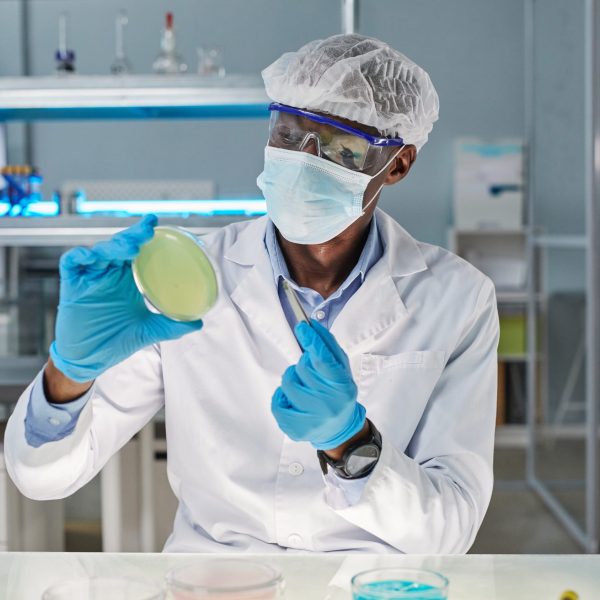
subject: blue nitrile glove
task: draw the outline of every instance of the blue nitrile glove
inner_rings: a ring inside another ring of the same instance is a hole
[[[178,338],[202,327],[202,321],[186,322],[177,322],[162,315],[150,312],[135,284],[131,268],[131,261],[138,253],[141,245],[153,238],[157,217],[149,215],[135,225],[117,234],[110,240],[98,243],[91,248],[77,247],[66,252],[60,259],[60,299],[56,322],[55,339],[50,348],[50,355],[57,368],[69,378],[78,382],[88,382],[144,347],[159,342]]]
[[[357,388],[353,380],[347,356],[330,332],[316,321],[311,319],[311,324],[300,322],[295,329],[296,336],[304,351],[298,363],[289,367],[283,375],[281,385],[275,392],[272,399],[272,412],[282,431],[291,439],[297,441],[309,441],[316,449],[327,450],[338,447],[356,434],[364,427],[366,410],[357,400]]]

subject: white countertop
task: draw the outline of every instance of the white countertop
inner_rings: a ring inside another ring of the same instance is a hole
[[[0,558],[0,598],[14,600],[37,600],[47,587],[65,579],[89,576],[122,576],[162,582],[165,574],[170,568],[199,560],[245,557],[265,562],[281,570],[286,581],[286,600],[341,600],[350,598],[350,592],[337,587],[334,583],[347,584],[351,575],[365,569],[390,566],[401,566],[434,569],[450,579],[450,600],[558,600],[565,589],[572,589],[578,593],[580,600],[600,600],[600,556],[582,555],[536,555],[532,556],[504,555],[477,555],[430,557],[395,555],[378,556],[355,554],[350,555],[330,554],[248,555],[152,554],[48,553],[1,553]]]

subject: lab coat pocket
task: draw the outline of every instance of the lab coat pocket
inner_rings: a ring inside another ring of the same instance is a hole
[[[360,372],[357,383],[359,393],[358,400],[367,408],[367,414],[379,428],[387,431],[402,449],[408,444],[422,416],[437,382],[445,366],[446,353],[442,350],[430,350],[426,351],[409,351],[392,355],[366,354],[361,356]]]

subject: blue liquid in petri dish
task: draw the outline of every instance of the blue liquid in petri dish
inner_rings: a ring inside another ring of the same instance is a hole
[[[425,584],[408,581],[396,580],[390,580],[388,581],[378,581],[362,585],[360,591],[354,593],[354,600],[447,600],[447,594],[436,587]]]

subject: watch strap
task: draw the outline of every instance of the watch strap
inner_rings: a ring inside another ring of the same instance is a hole
[[[341,479],[359,479],[365,477],[370,474],[377,464],[378,459],[373,462],[368,471],[362,473],[358,476],[353,476],[348,473],[346,469],[347,462],[354,451],[366,445],[375,445],[381,453],[382,443],[382,439],[380,433],[370,420],[367,419],[370,434],[369,437],[358,440],[346,449],[343,456],[340,460],[336,460],[330,457],[322,450],[318,450],[317,454],[322,471],[325,476],[328,472],[329,465]]]

